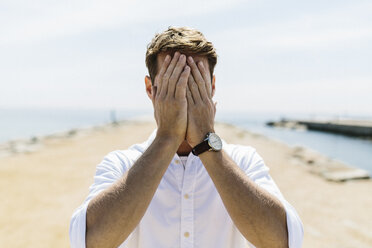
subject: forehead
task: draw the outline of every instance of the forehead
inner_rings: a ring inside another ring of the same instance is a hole
[[[194,54],[189,54],[183,53],[187,56],[189,56],[193,57],[194,60],[197,64],[200,61],[202,61],[205,66],[206,64],[208,69],[209,67],[208,60],[206,56],[201,56]],[[174,52],[162,52],[157,55],[157,64],[158,70],[160,69],[161,65],[162,65],[165,58],[168,54],[172,56],[173,57]]]

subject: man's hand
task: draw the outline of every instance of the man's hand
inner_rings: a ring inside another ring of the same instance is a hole
[[[170,55],[167,55],[159,72],[155,78],[154,86],[155,91],[153,94],[155,117],[158,127],[157,135],[163,137],[175,139],[180,144],[185,140],[187,124],[187,106],[186,93],[187,83],[190,73],[190,67],[186,65],[186,56],[176,51],[172,59]]]
[[[155,78],[154,86],[152,94],[152,99],[154,106],[154,112],[158,127],[157,136],[146,150],[124,174],[89,202],[86,214],[86,247],[92,248],[117,247],[124,242],[137,226],[144,215],[165,173],[180,145],[185,139],[187,124],[187,108],[186,91],[188,78],[190,74],[190,67],[186,65],[186,56],[176,52],[172,59],[169,55],[165,59],[158,74]],[[106,180],[112,181],[112,178]]]
[[[191,74],[188,79],[188,86],[186,90],[187,104],[188,102],[187,111],[187,120],[188,118],[187,128],[186,139],[190,146],[194,147],[201,142],[202,142],[208,132],[214,132],[214,120],[216,109],[216,107],[212,100],[211,95],[211,77],[209,76],[206,66],[200,61],[197,65],[191,56],[189,56],[187,63],[191,69]]]

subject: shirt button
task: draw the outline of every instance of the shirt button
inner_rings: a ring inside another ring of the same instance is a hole
[[[185,232],[184,235],[186,238],[190,236],[190,233],[189,232]]]
[[[175,164],[179,164],[181,162],[179,160],[175,160]]]
[[[184,198],[187,199],[189,199],[189,195],[188,194],[184,194]]]

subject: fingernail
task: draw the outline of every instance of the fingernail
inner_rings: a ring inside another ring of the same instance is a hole
[[[167,61],[170,59],[170,55],[167,55],[165,58],[166,62]]]
[[[177,56],[180,54],[177,50],[174,55]]]
[[[190,55],[188,58],[189,62],[193,62],[193,59]]]
[[[202,67],[204,67],[203,62],[201,62],[198,64]]]
[[[180,59],[182,59],[182,61],[185,57],[185,55],[181,54]]]

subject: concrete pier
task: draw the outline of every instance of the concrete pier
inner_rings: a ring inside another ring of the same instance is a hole
[[[272,126],[291,127],[295,128],[297,127],[301,127],[305,126],[308,130],[313,130],[334,133],[346,135],[351,136],[361,137],[372,138],[372,121],[363,121],[347,120],[325,121],[320,121],[298,120],[285,120],[285,119],[278,122],[268,122],[267,125]]]

